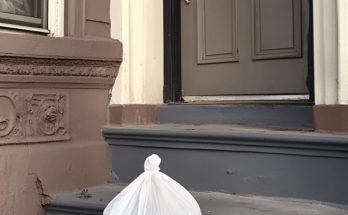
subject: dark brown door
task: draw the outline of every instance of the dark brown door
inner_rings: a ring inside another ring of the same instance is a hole
[[[307,60],[307,38],[309,18],[309,8],[307,0],[193,0],[188,4],[183,0],[181,4],[182,82],[182,96],[215,95],[259,95],[282,94],[307,94],[306,79],[308,71]]]

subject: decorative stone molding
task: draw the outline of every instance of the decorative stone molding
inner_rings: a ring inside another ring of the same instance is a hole
[[[68,125],[68,95],[64,93],[46,92],[0,92],[0,144],[6,144],[40,142],[46,142],[66,140],[70,140],[70,135]]]
[[[47,59],[29,58],[7,57],[0,57],[0,75],[16,75],[47,76],[56,76],[63,77],[61,76],[73,77],[88,77],[105,78],[109,78],[113,79],[116,77],[119,65],[119,62],[106,61],[86,60],[57,59]]]

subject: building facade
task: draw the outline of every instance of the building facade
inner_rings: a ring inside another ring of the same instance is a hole
[[[114,82],[122,57],[122,48],[119,41],[110,38],[110,1],[59,0],[41,1],[14,0],[16,1],[0,1],[0,120],[0,170],[1,174],[0,185],[0,214],[8,215],[33,214],[44,214],[43,205],[51,200],[57,194],[68,190],[81,189],[88,186],[105,183],[109,174],[110,164],[110,152],[100,132],[101,125],[106,124],[108,103],[110,98],[110,90]]]
[[[234,193],[301,198],[347,204],[346,169],[347,165],[348,97],[348,66],[346,61],[348,45],[345,39],[348,35],[347,4],[345,0],[282,0],[264,1],[260,0],[244,1],[240,4],[233,0],[216,1],[200,0],[113,0],[109,1],[63,0],[35,1],[15,0],[0,4],[0,214],[44,214],[43,205],[53,201],[61,193],[106,183],[111,167],[122,182],[128,182],[141,171],[138,166],[149,153],[158,153],[165,159],[167,172],[188,188],[207,190],[225,190]],[[199,130],[191,125],[209,124],[238,125],[296,131],[285,135],[274,130],[266,132],[219,130],[210,127]],[[209,71],[218,72],[227,66],[230,71],[239,70],[237,74],[203,75]],[[126,129],[122,126],[155,124],[160,123],[159,127]],[[249,69],[245,77],[240,67]],[[259,27],[261,20],[269,20],[261,25],[266,28]],[[104,140],[100,129],[107,124],[112,124],[103,128]],[[280,76],[273,68],[279,66]],[[303,129],[312,131],[302,135]],[[245,61],[250,63],[235,66]],[[189,72],[185,73],[186,64]]]

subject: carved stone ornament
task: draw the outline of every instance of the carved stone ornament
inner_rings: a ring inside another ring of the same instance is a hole
[[[0,93],[0,144],[8,144],[38,142],[49,142],[54,141],[69,140],[70,136],[68,126],[68,95],[63,93],[44,93],[12,92]]]

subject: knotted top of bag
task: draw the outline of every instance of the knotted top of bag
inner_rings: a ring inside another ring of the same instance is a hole
[[[161,159],[158,155],[154,154],[152,154],[152,155],[148,157],[145,161],[144,166],[145,171],[159,171],[160,169],[159,164],[160,166],[161,160]]]

